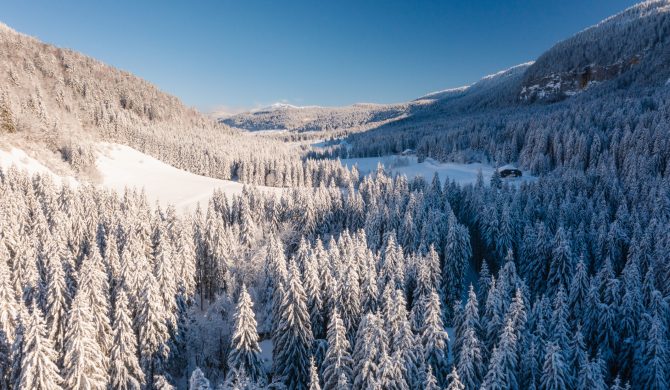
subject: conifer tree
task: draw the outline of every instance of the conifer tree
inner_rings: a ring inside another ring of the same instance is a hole
[[[114,336],[110,356],[110,388],[117,390],[140,390],[144,382],[144,374],[141,369],[138,358],[137,338],[132,328],[132,323],[128,306],[128,300],[125,292],[122,288],[118,288],[116,293],[114,318],[113,327]]]
[[[15,299],[15,295],[11,285],[11,276],[7,262],[9,257],[2,239],[0,237],[0,334],[4,335],[8,344],[13,343],[15,331],[18,324],[18,305]]]
[[[304,267],[304,280],[305,290],[308,300],[308,308],[310,316],[311,327],[315,338],[320,338],[325,332],[325,328],[322,315],[323,305],[321,287],[318,270],[317,260],[311,252],[310,256],[306,259]]]
[[[430,366],[435,374],[440,386],[444,386],[449,365],[448,358],[448,348],[449,338],[442,322],[439,297],[433,289],[430,294],[428,305],[426,309],[426,316],[424,320],[424,326],[421,332],[421,340],[424,350],[424,356],[426,364]]]
[[[324,385],[324,389],[337,389],[338,383],[341,375],[344,375],[348,384],[353,376],[353,362],[349,350],[350,346],[344,325],[339,316],[337,309],[334,309],[331,315],[330,323],[328,329],[328,348],[325,359],[322,366]]]
[[[206,378],[200,368],[196,368],[191,375],[189,382],[189,390],[209,390],[211,389],[209,380]]]
[[[263,378],[263,374],[262,363],[260,357],[260,348],[258,344],[258,335],[256,329],[256,323],[253,310],[252,308],[253,304],[245,286],[243,285],[234,317],[235,325],[231,343],[231,350],[228,357],[228,366],[234,372],[244,372],[251,381],[258,382]]]
[[[353,380],[353,388],[357,390],[376,388],[376,378],[378,373],[380,353],[382,346],[386,346],[388,341],[384,330],[377,315],[368,312],[362,319],[358,329],[352,358],[354,363],[354,368],[353,372],[355,376]]]
[[[603,370],[602,370],[604,363],[597,360],[590,361],[589,359],[583,361],[579,374],[577,384],[577,388],[582,389],[607,390],[607,387],[605,383]]]
[[[81,275],[77,294],[81,293],[88,301],[89,312],[93,317],[93,323],[96,328],[96,333],[95,338],[100,346],[100,350],[102,351],[105,370],[107,371],[109,351],[111,347],[111,338],[112,334],[111,330],[109,288],[108,278],[105,272],[101,257],[96,246],[85,260],[82,265]]]
[[[452,371],[450,373],[447,377],[448,385],[446,389],[447,390],[465,390],[466,388],[464,384],[461,381],[455,367],[456,366],[452,367]],[[436,389],[438,388],[436,387],[432,387]]]
[[[448,223],[448,230],[444,255],[443,280],[442,290],[445,295],[445,301],[448,308],[451,308],[454,303],[459,302],[464,289],[465,273],[467,267],[472,253],[469,234],[467,228],[457,222],[455,216],[452,211],[449,216]]]
[[[549,272],[547,282],[548,292],[553,296],[558,290],[560,286],[568,286],[570,281],[570,271],[573,266],[573,262],[572,253],[567,235],[563,227],[559,227],[556,233],[553,243],[552,259],[549,266]]]
[[[377,380],[377,385],[379,388],[393,390],[409,390],[409,385],[406,383],[402,365],[399,361],[388,355],[385,345],[383,346],[381,351],[378,375]]]
[[[634,383],[638,388],[653,389],[663,389],[668,387],[667,369],[663,369],[668,366],[668,358],[667,332],[662,320],[658,314],[654,314],[653,316],[645,315],[641,329],[646,329],[647,333],[642,335],[643,340],[636,356],[636,365],[634,379]]]
[[[304,291],[297,266],[292,262],[289,267],[286,291],[283,295],[283,300],[279,309],[279,323],[277,327],[277,341],[274,346],[275,356],[275,373],[289,390],[299,390],[308,388],[309,368],[309,353],[313,339],[307,305],[307,298]]]
[[[50,339],[54,341],[54,347],[56,351],[61,351],[64,344],[64,339],[67,322],[67,313],[69,300],[69,290],[66,284],[65,273],[61,263],[59,259],[49,255],[48,260],[47,284],[46,317],[47,327]]]
[[[518,359],[517,355],[518,347],[518,342],[513,325],[512,319],[508,321],[500,337],[499,343],[494,349],[492,353],[490,365],[482,386],[487,389],[519,389],[518,382]]]
[[[56,351],[53,349],[51,340],[47,336],[47,332],[39,309],[34,306],[26,330],[24,344],[24,348],[21,361],[21,369],[18,388],[23,389],[49,390],[54,389],[61,389],[62,378],[59,373],[56,363],[58,357]]]
[[[70,311],[65,338],[64,353],[64,360],[62,372],[65,387],[73,389],[107,389],[107,370],[104,364],[103,355],[100,344],[96,340],[95,318],[91,312],[88,299],[85,295],[84,290],[80,289],[75,296]]]
[[[563,352],[555,342],[549,342],[544,350],[546,350],[544,360],[542,374],[540,381],[540,389],[547,390],[564,390],[569,388],[570,381],[568,368],[564,358]]]
[[[157,288],[157,283],[152,273],[148,273],[145,283],[145,288],[142,295],[140,303],[138,319],[139,325],[139,339],[140,363],[146,376],[147,386],[151,386],[154,375],[160,374],[162,369],[162,363],[169,353],[168,346],[165,344],[169,337],[168,330],[166,323],[166,314],[162,306],[162,300]]]
[[[308,390],[321,390],[321,387],[319,382],[319,378],[318,371],[315,364],[314,359],[313,357],[310,357],[310,377]]]
[[[458,372],[462,382],[466,389],[470,390],[479,388],[484,374],[484,366],[482,354],[482,344],[479,338],[481,331],[479,319],[479,311],[477,305],[477,298],[471,285],[470,288],[468,298],[465,308],[463,322],[461,325],[462,332],[458,345],[458,352],[455,351]]]
[[[434,375],[430,366],[426,366],[425,368],[424,366],[425,373],[423,383],[423,387],[421,387],[425,390],[439,390],[440,388],[437,383],[437,380]]]

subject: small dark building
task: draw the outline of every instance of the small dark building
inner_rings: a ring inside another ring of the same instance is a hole
[[[513,178],[522,176],[522,172],[518,169],[511,168],[507,168],[500,171],[500,176],[503,178],[511,177]]]

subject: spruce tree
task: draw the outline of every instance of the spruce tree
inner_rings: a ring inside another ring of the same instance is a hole
[[[48,328],[49,337],[53,340],[56,351],[61,351],[64,344],[64,339],[67,322],[67,311],[70,298],[69,294],[69,290],[66,284],[65,273],[59,258],[49,256],[47,267],[48,268],[47,277],[46,321]]]
[[[253,304],[245,286],[243,285],[234,317],[235,323],[231,343],[231,349],[228,358],[228,366],[234,372],[244,372],[252,381],[257,382],[261,380],[264,376],[260,354],[261,350],[258,344],[258,335],[256,329],[256,323],[253,310],[252,308]]]
[[[567,234],[562,226],[558,228],[553,243],[552,259],[549,266],[549,272],[547,282],[548,291],[551,296],[557,293],[560,286],[568,286],[570,281],[570,273],[573,267],[573,260],[570,245]]]
[[[380,353],[382,346],[386,346],[388,341],[384,330],[377,315],[368,312],[362,319],[359,325],[352,357],[354,362],[354,368],[353,372],[355,376],[353,380],[353,389],[359,390],[376,388],[376,378],[378,373]]]
[[[189,381],[189,390],[209,390],[211,389],[209,380],[206,378],[200,368],[196,368],[191,375]]]
[[[70,312],[65,336],[64,355],[64,360],[62,372],[65,387],[72,389],[106,389],[108,385],[107,380],[108,376],[107,369],[104,364],[104,357],[101,347],[96,338],[95,318],[91,312],[88,299],[84,294],[84,290],[80,289],[75,296]]]
[[[570,388],[570,383],[569,370],[564,358],[563,352],[555,342],[549,342],[546,347],[542,373],[540,380],[540,388],[543,390],[564,390]]]
[[[157,283],[152,273],[148,273],[145,283],[145,287],[141,298],[138,317],[139,327],[139,339],[140,363],[146,376],[147,386],[152,386],[153,376],[161,373],[162,363],[167,356],[169,352],[166,342],[169,336],[167,325],[166,314],[163,307],[161,297],[157,289]]]
[[[336,308],[331,315],[330,323],[327,331],[328,341],[328,349],[322,367],[324,386],[324,390],[337,389],[341,375],[344,375],[349,384],[353,376],[353,361],[349,351],[350,345],[347,337],[346,330]]]
[[[141,369],[138,358],[137,338],[132,328],[132,323],[126,293],[122,288],[118,288],[116,293],[113,329],[114,334],[112,347],[110,357],[110,386],[112,389],[125,390],[137,390],[141,389],[144,383],[144,374]]]
[[[455,367],[452,367],[452,371],[450,373],[447,377],[448,385],[446,389],[447,390],[466,390],[466,389],[465,385],[460,381],[459,375]],[[438,387],[432,387],[435,389]],[[429,374],[431,374],[432,375],[433,374],[429,372]]]
[[[642,342],[635,359],[636,363],[634,382],[635,387],[647,389],[663,389],[668,388],[667,368],[669,359],[668,352],[667,331],[660,316],[657,313],[652,316],[646,315],[643,319],[643,323],[640,330],[647,329],[646,334],[642,334]]]
[[[499,343],[494,349],[492,353],[490,365],[482,386],[487,389],[519,389],[518,380],[518,342],[511,318],[506,324],[500,337]]]
[[[52,342],[47,336],[47,332],[39,309],[34,306],[26,329],[23,352],[21,362],[21,369],[18,388],[23,389],[49,390],[54,389],[61,389],[62,379],[59,373],[56,363],[58,357],[56,352],[52,346]]]
[[[319,382],[319,378],[318,371],[315,364],[314,359],[313,357],[310,357],[310,377],[308,390],[321,390],[321,387]]]
[[[426,316],[424,320],[424,325],[421,331],[421,340],[424,351],[424,357],[426,364],[430,366],[435,374],[440,386],[446,385],[446,377],[449,365],[448,358],[449,351],[448,348],[449,338],[442,321],[441,314],[439,297],[433,289],[430,294],[428,305],[426,309]]]
[[[309,314],[307,310],[307,298],[304,291],[297,266],[292,262],[289,267],[288,276],[288,281],[279,310],[279,322],[276,333],[276,342],[274,346],[275,356],[275,374],[289,390],[300,390],[308,388],[310,349],[312,345],[313,337],[311,329]]]
[[[461,336],[458,345],[458,351],[456,355],[457,369],[462,382],[466,389],[471,390],[479,388],[484,375],[484,366],[482,352],[482,344],[479,337],[481,333],[479,317],[479,311],[477,305],[477,298],[471,285],[468,300],[465,307],[463,323],[461,325]]]

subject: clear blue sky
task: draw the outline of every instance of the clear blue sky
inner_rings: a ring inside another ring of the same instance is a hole
[[[414,0],[252,1],[180,1],[116,0],[44,1],[2,0],[1,20],[15,29],[61,47],[71,48],[138,75],[156,84],[163,90],[178,96],[187,104],[207,111],[220,106],[230,109],[251,108],[281,101],[299,105],[341,105],[359,102],[383,103],[405,101],[435,90],[469,84],[488,74],[534,59],[553,44],[635,3],[629,0],[483,0],[425,1]]]

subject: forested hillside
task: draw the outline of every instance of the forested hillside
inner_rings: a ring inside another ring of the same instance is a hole
[[[192,212],[177,213],[175,208],[150,204],[140,188],[117,192],[82,181],[76,186],[53,181],[50,175],[29,175],[14,168],[0,169],[0,389],[431,389],[668,389],[670,362],[670,99],[667,33],[670,8],[666,0],[642,3],[555,46],[537,60],[484,78],[470,87],[428,95],[406,112],[406,117],[347,137],[345,141],[324,151],[239,133],[214,123],[143,81],[70,51],[54,48],[2,27],[0,45],[12,54],[0,60],[0,76],[18,81],[1,85],[2,142],[19,146],[35,143],[60,152],[75,170],[87,165],[87,146],[103,139],[131,146],[173,165],[199,174],[249,183],[239,195],[230,196],[222,189]],[[473,185],[422,177],[390,176],[383,166],[365,176],[329,157],[337,155],[380,156],[396,154],[414,148],[419,159],[516,165],[533,172],[537,179],[514,182],[496,170],[489,181],[481,173]],[[522,89],[549,75],[576,75],[588,64],[605,67],[641,52],[637,61],[575,91],[559,89],[549,98],[527,98]],[[257,190],[259,184],[288,188],[273,194]],[[596,49],[587,43],[595,40],[604,47]]]

